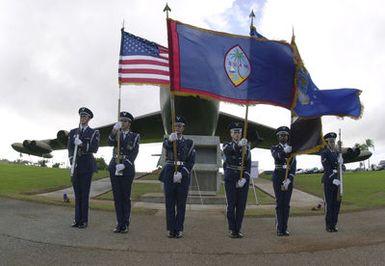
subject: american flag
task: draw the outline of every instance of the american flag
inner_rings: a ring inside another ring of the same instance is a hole
[[[126,32],[122,30],[122,34],[120,51],[119,70],[119,84],[146,84],[169,85],[169,70],[168,49],[160,45]]]

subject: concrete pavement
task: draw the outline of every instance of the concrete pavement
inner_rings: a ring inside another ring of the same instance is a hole
[[[313,195],[304,192],[294,188],[291,200],[291,207],[307,207],[311,208],[317,205],[323,201],[322,199]],[[111,184],[109,178],[104,178],[97,180],[93,181],[91,185],[90,197],[93,198],[105,193],[111,190]],[[272,182],[268,180],[260,178],[256,178],[258,179],[254,179],[254,185],[259,189],[270,195],[270,196],[274,198],[274,193],[273,189]],[[66,193],[70,199],[74,199],[73,191],[72,187],[65,189],[42,194],[39,195],[43,196],[61,199],[63,198],[63,194]],[[189,208],[197,210],[212,209],[223,209],[223,205],[225,202],[225,200],[219,200],[220,204],[206,204],[203,206],[200,204],[189,204]],[[165,204],[159,203],[138,201],[133,203],[134,207],[163,209]],[[157,180],[142,180],[138,179],[133,182],[144,183],[155,183],[160,185],[160,182]],[[248,208],[274,208],[274,205],[249,205]]]
[[[128,234],[113,234],[112,230],[115,224],[115,216],[113,212],[90,210],[89,228],[85,229],[71,228],[73,208],[0,198],[0,265],[164,265],[326,265],[382,265],[385,260],[385,209],[381,209],[341,214],[339,223],[340,233],[327,233],[324,229],[324,218],[320,216],[291,217],[289,221],[290,237],[275,237],[274,218],[259,218],[245,217],[242,230],[245,235],[244,239],[231,239],[227,237],[227,224],[224,216],[214,212],[186,211],[185,237],[181,239],[168,239],[165,235],[165,218],[162,211],[156,215],[132,215],[130,230]]]

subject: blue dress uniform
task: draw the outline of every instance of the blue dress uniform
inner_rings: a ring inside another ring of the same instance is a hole
[[[89,127],[83,128],[81,127],[73,129],[69,132],[67,146],[69,155],[70,163],[73,164],[73,159],[75,147],[74,140],[78,136],[82,143],[78,148],[75,165],[75,170],[71,180],[73,186],[75,197],[75,217],[73,227],[83,228],[87,227],[88,221],[89,196],[92,174],[97,171],[96,161],[93,155],[98,150],[100,138],[99,131]],[[79,109],[79,115],[87,114],[91,118],[94,116],[88,108],[83,107]]]
[[[285,152],[283,144],[280,143],[271,147],[271,153],[274,159],[275,167],[272,178],[274,191],[276,200],[276,228],[278,236],[282,236],[289,235],[288,230],[287,232],[290,207],[290,203],[293,187],[294,179],[296,168],[296,160],[294,157],[288,166],[287,165],[287,160],[290,154]],[[285,179],[287,167],[288,167],[288,177],[287,178],[291,181],[286,190],[283,187],[283,182]],[[284,130],[289,136],[289,128],[284,126],[285,127],[279,127],[276,131],[277,135]]]
[[[338,200],[339,187],[332,182],[336,179],[339,180],[338,171],[338,151],[327,148],[321,152],[321,161],[324,169],[324,173],[322,178],[322,182],[324,185],[324,194],[326,206],[326,216],[325,214],[326,230],[329,232],[336,232],[338,231],[336,227],[338,220],[338,216],[340,209],[341,202],[339,198]],[[333,138],[335,139],[337,135],[333,132],[325,134],[324,139]]]
[[[114,146],[113,155],[109,165],[110,178],[114,199],[115,211],[116,213],[117,225],[114,232],[118,233],[122,232],[123,233],[127,232],[130,223],[131,203],[131,191],[132,185],[135,175],[135,165],[134,163],[139,151],[140,134],[129,131],[125,132],[121,130],[120,139],[120,156],[121,162],[125,167],[121,175],[116,175],[116,150],[117,145],[116,136],[118,134],[111,133],[108,138],[108,146]],[[121,112],[119,117],[128,119],[132,122],[134,119],[130,113],[126,112]]]
[[[169,231],[169,237],[175,237],[182,236],[180,232],[183,232],[187,197],[190,183],[190,177],[195,161],[195,151],[193,141],[182,136],[176,140],[177,156],[176,155],[177,161],[174,161],[173,142],[170,142],[168,138],[165,138],[163,142],[163,147],[166,152],[166,161],[158,179],[164,183],[164,187],[166,211],[167,230]],[[177,167],[177,171],[182,173],[182,178],[180,183],[174,183],[173,178],[175,170],[175,164]],[[177,122],[184,120],[183,118],[177,116]]]
[[[243,236],[240,232],[244,215],[248,195],[251,164],[251,154],[249,145],[246,146],[247,148],[245,155],[245,162],[243,168],[243,178],[247,179],[243,187],[237,187],[237,183],[240,178],[240,174],[242,159],[242,148],[234,141],[223,143],[223,156],[224,162],[223,166],[224,172],[224,180],[227,203],[227,214],[228,228],[230,232],[230,237],[235,238],[239,238]],[[238,123],[231,123],[228,129],[242,128],[242,124]]]

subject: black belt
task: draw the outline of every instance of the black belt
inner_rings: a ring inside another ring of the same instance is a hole
[[[185,162],[181,161],[166,161],[167,164],[178,165],[179,166],[183,166]]]
[[[127,155],[114,155],[114,157],[116,160],[119,156],[119,159],[128,159],[129,156]]]
[[[275,165],[275,169],[287,169],[287,165]]]
[[[236,170],[240,171],[241,170],[241,166],[233,165],[228,165],[225,167],[232,170]],[[242,170],[245,170],[244,166]]]

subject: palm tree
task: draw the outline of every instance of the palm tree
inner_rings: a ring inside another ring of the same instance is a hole
[[[240,73],[240,65],[245,62],[244,56],[245,57],[244,53],[240,50],[239,49],[235,49],[230,55],[230,58],[234,60],[235,64],[236,64],[237,72],[240,78],[243,79],[243,77]]]
[[[364,151],[369,151],[369,150],[371,147],[374,151],[374,143],[372,139],[367,139],[364,141],[366,142],[361,144],[357,143],[355,144],[354,147]],[[370,169],[370,160],[368,157],[368,169]],[[364,168],[365,170],[365,164],[363,164]]]
[[[365,142],[365,144],[367,148],[367,150],[371,150],[369,149],[372,148],[374,152],[374,141],[371,139],[366,139]],[[370,158],[368,158],[368,169],[370,169]]]

